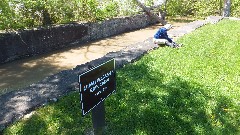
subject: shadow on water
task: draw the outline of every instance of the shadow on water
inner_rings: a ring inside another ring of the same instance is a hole
[[[16,89],[22,88],[34,83],[38,82],[46,77],[59,72],[63,70],[72,69],[78,65],[83,64],[92,60],[99,58],[112,51],[118,51],[128,45],[135,42],[128,39],[122,37],[126,35],[120,35],[116,37],[110,37],[106,39],[80,45],[77,45],[73,47],[60,50],[52,52],[49,54],[42,55],[15,61],[13,62],[0,65],[0,94]]]
[[[101,57],[110,52],[114,51],[118,51],[134,43],[143,41],[149,37],[154,33],[156,28],[160,25],[158,24],[139,30],[129,32],[114,36],[88,43],[84,44],[77,44],[72,47],[67,48],[56,51],[51,52],[51,53],[24,59],[15,61],[10,63],[2,64],[0,66],[0,95],[7,92],[18,89],[28,86],[33,83],[35,83],[43,79],[48,76],[59,72],[65,70],[71,69],[79,65]]]
[[[23,63],[19,61],[16,61],[12,63],[5,64],[0,66],[0,75],[1,73],[0,80],[1,84],[0,85],[0,93],[6,92],[10,89],[16,89],[21,88],[25,86],[25,87],[29,85],[33,82],[35,82],[39,81],[39,78],[44,79],[42,78],[51,75],[51,72],[54,72],[59,69],[53,65],[52,66],[52,62],[46,62],[34,60],[33,59],[29,61],[25,60],[25,62]],[[15,65],[13,66],[10,65]]]
[[[77,44],[72,47],[70,47],[56,51],[51,52],[51,53],[24,59],[15,61],[10,63],[2,64],[0,66],[0,95],[18,89],[23,88],[39,81],[50,75],[57,73],[63,70],[67,70],[90,61],[101,57],[110,52],[114,51],[118,51],[132,44],[146,40],[148,38],[153,36],[158,29],[158,28],[163,26],[160,24],[157,24],[138,30],[127,32],[122,34],[109,37],[104,39],[91,42],[84,44]],[[173,29],[178,28],[186,23],[173,23]]]
[[[29,86],[30,84],[35,83],[43,79],[48,76],[52,75],[59,72],[63,70],[68,70],[85,63],[103,56],[107,53],[111,51],[119,50],[125,46],[113,44],[110,43],[117,39],[111,36],[109,39],[90,43],[72,47],[52,52],[51,53],[24,59],[15,61],[13,62],[0,65],[0,94],[3,94],[7,92],[25,87]]]

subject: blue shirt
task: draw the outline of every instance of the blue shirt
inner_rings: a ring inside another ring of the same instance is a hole
[[[165,39],[169,41],[171,43],[172,43],[172,39],[169,38],[167,33],[167,29],[163,27],[161,28],[160,28],[154,36],[154,38],[159,39]]]

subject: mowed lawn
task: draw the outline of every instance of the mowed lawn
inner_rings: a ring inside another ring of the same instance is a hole
[[[131,64],[126,65],[124,68],[117,70],[117,92],[105,100],[106,116],[106,134],[115,135],[163,135],[188,134],[225,135],[233,135],[240,134],[240,21],[223,20],[214,25],[209,24],[200,28],[193,32],[182,37],[177,41],[186,45],[179,49],[175,49],[167,47],[161,47],[150,52],[139,60]],[[79,92],[74,92],[55,103],[50,104],[37,110],[34,115],[30,118],[17,122],[5,130],[4,135],[16,134],[20,135],[41,134],[57,135],[61,134],[66,135],[82,134],[91,128],[91,112],[83,118],[81,115]]]

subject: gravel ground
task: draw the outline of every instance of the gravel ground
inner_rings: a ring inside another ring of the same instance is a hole
[[[36,109],[38,107],[44,106],[50,102],[55,101],[62,96],[67,94],[72,91],[76,91],[78,88],[78,75],[85,72],[90,67],[99,65],[113,58],[115,59],[116,63],[116,67],[117,69],[122,67],[126,64],[133,62],[141,58],[145,54],[154,49],[159,47],[152,42],[152,38],[149,38],[143,42],[138,42],[140,43],[133,44],[126,48],[120,51],[116,52],[111,52],[100,58],[84,64],[78,66],[71,70],[65,70],[58,73],[54,75],[50,76],[39,82],[31,85],[23,89],[17,91],[13,91],[0,96],[0,111],[1,109],[0,116],[0,133],[4,128],[12,123],[17,120],[21,119],[25,115]],[[223,18],[221,17],[210,16],[206,20],[196,21],[187,24],[173,31],[169,32],[169,34],[175,37],[179,37],[183,35],[193,31],[198,28],[208,23],[216,23]]]

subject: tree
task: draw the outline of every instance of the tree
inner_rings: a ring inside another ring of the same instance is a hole
[[[225,17],[229,17],[230,15],[231,1],[232,0],[224,0],[224,4],[223,15]]]
[[[157,15],[152,13],[150,9],[143,4],[138,0],[134,0],[138,6],[142,8],[144,11],[145,12],[151,17],[155,19],[159,22],[164,25],[166,24],[166,21],[162,18],[164,18],[160,13],[159,15],[161,16],[157,16]]]

